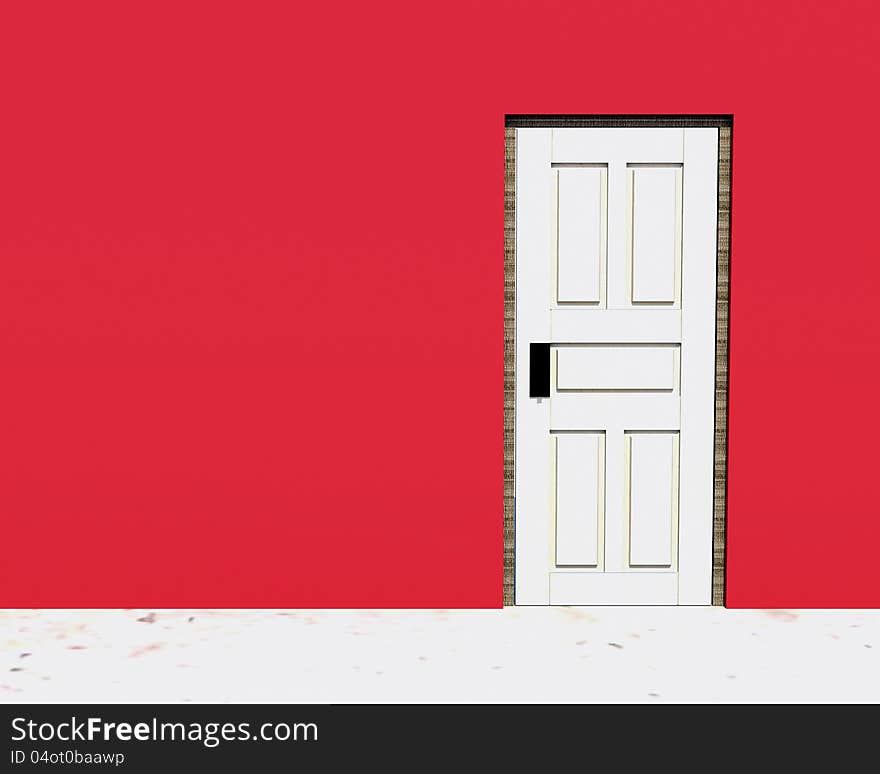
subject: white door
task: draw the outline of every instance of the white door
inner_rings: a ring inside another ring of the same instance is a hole
[[[718,131],[714,128],[526,129],[516,130],[516,396],[515,603],[526,604],[710,604],[712,570],[713,443]]]

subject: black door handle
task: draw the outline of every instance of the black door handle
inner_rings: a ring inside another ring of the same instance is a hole
[[[529,378],[529,397],[550,397],[550,343],[535,343],[530,343]]]

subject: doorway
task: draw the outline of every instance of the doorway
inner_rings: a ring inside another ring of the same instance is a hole
[[[505,556],[505,604],[724,604],[730,186],[732,116],[507,116],[505,132]]]

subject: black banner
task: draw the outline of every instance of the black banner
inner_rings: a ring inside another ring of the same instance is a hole
[[[810,738],[810,760],[819,761],[819,739],[834,749],[829,716],[814,716],[815,708],[769,707],[722,708],[603,705],[570,706],[400,705],[185,705],[8,705],[3,708],[0,771],[20,772],[74,770],[138,772],[218,771],[285,771],[301,765],[355,764],[357,769],[434,770],[470,770],[479,762],[493,764],[490,771],[514,761],[521,768],[535,756],[544,762],[537,770],[563,768],[566,761],[592,768],[600,761],[617,761],[628,770],[638,766],[667,766],[671,760],[708,762],[707,751],[712,743],[728,764],[741,755],[751,758],[758,749],[765,764],[779,757],[791,765],[793,751],[778,734],[780,718],[792,723],[793,712],[803,739]],[[855,731],[859,724],[847,723],[846,751],[855,752],[851,738],[872,739]]]

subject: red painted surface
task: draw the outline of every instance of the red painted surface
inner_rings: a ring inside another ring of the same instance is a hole
[[[5,4],[0,16],[0,270],[0,606],[495,606],[501,602],[502,344],[502,130],[504,113],[735,113],[729,521],[729,603],[735,606],[878,606],[879,601],[877,476],[880,234],[876,227],[879,14],[874,3],[671,2],[383,4],[337,3],[152,3],[139,9],[114,2]]]

